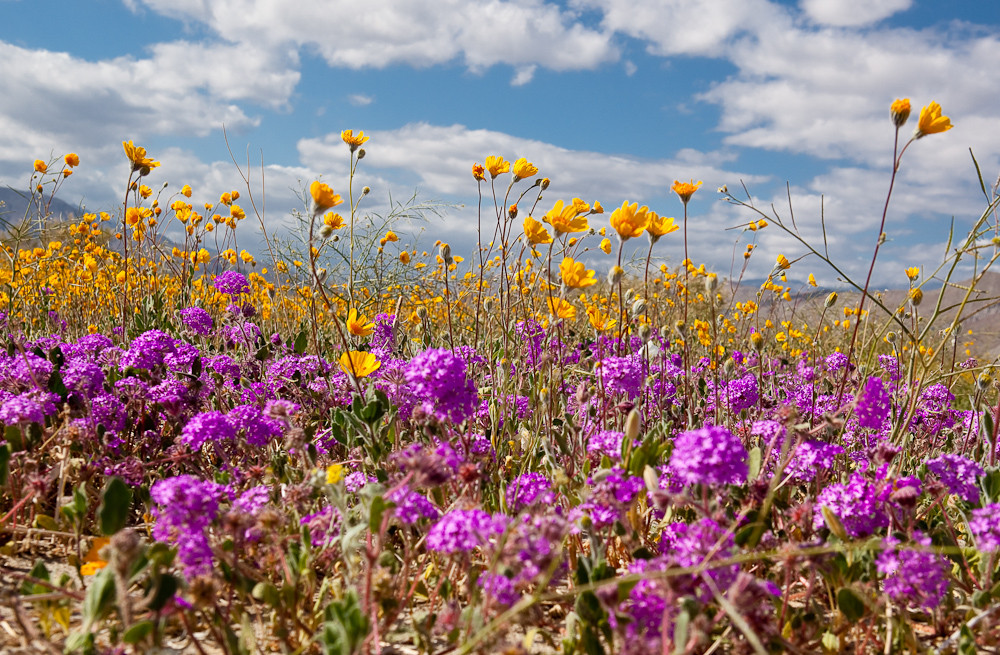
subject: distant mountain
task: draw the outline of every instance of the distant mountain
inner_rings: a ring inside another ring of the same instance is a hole
[[[58,198],[47,199],[39,206],[40,200],[37,196],[32,199],[27,192],[5,187],[0,187],[0,231],[9,233],[12,228],[20,225],[26,217],[31,221],[36,221],[40,218],[39,214],[50,222],[62,222],[70,220],[84,213],[80,207],[72,205]]]

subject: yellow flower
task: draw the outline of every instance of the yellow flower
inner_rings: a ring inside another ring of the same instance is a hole
[[[520,158],[513,163],[513,173],[515,181],[529,177],[537,174],[539,169],[533,164],[529,162],[524,158]]]
[[[920,272],[918,267],[910,267],[905,269],[905,273],[909,280],[912,281],[916,280],[918,277]]]
[[[483,166],[475,162],[472,167],[472,171],[474,178],[478,181],[483,181],[485,177],[485,170]]]
[[[324,215],[324,224],[334,230],[344,227],[345,223],[343,217],[337,213],[329,212]]]
[[[647,206],[639,207],[638,203],[629,204],[626,200],[622,206],[614,210],[610,217],[611,226],[615,229],[622,241],[640,236],[650,224],[649,210]]]
[[[808,277],[808,282],[810,286],[816,287],[817,285],[816,279],[812,273],[810,273]]]
[[[190,198],[192,195],[192,189],[190,185],[184,185],[181,190],[180,193],[186,197]]]
[[[385,233],[384,239],[388,242],[398,242],[398,236],[392,231],[390,230]]]
[[[702,180],[694,184],[693,179],[690,183],[686,183],[675,180],[672,186],[672,190],[679,196],[683,203],[687,204],[691,197],[699,188],[703,184]]]
[[[550,297],[547,302],[550,314],[558,318],[566,320],[574,320],[576,317],[576,309],[574,305],[564,299],[556,297]]]
[[[897,128],[903,126],[907,121],[911,111],[911,108],[909,99],[896,99],[891,105],[890,109],[891,119],[893,123]]]
[[[410,260],[410,253],[407,251],[402,251],[399,255],[399,261],[404,264],[409,264]]]
[[[370,137],[366,137],[363,131],[359,131],[359,135],[355,136],[353,134],[353,130],[344,130],[341,134],[342,139],[350,148],[351,152],[353,152],[359,147],[369,140]]]
[[[134,145],[132,141],[123,141],[122,145],[126,155],[132,165],[131,170],[134,172],[138,171],[141,176],[148,175],[151,169],[158,167],[160,163],[148,158],[145,148]]]
[[[597,214],[604,214],[604,209],[599,201],[595,201],[592,209],[592,213]]]
[[[680,226],[675,223],[675,217],[662,217],[653,212],[650,212],[650,223],[647,228],[647,232],[652,242],[656,243],[660,237],[673,232],[679,230]]]
[[[606,254],[610,254],[612,249],[612,245],[609,238],[604,238],[601,242],[599,248]]]
[[[42,160],[38,159],[34,161],[34,169],[36,172],[44,174],[47,170],[47,164]]]
[[[554,228],[557,234],[583,232],[589,229],[589,225],[585,215],[580,215],[590,209],[584,202],[581,207],[575,198],[573,204],[564,206],[564,201],[558,200],[550,211],[545,214],[543,220]]]
[[[503,156],[491,156],[486,157],[485,164],[485,168],[490,174],[492,178],[494,178],[501,174],[509,172],[510,168],[510,163],[504,160]]]
[[[343,478],[345,469],[343,465],[339,464],[333,464],[328,467],[326,473],[326,480],[327,484],[335,484]]]
[[[609,315],[601,312],[599,308],[595,305],[587,308],[588,321],[595,330],[599,332],[608,330],[615,326],[616,321],[611,319]]]
[[[362,351],[351,351],[342,353],[338,361],[339,366],[343,372],[358,378],[366,377],[380,368],[381,363],[374,354]]]
[[[254,258],[249,252],[245,250],[241,250],[240,257],[243,262],[249,264],[254,262]]]
[[[317,181],[313,181],[310,186],[310,192],[314,205],[314,212],[319,213],[342,203],[343,201],[340,195],[334,193],[333,189],[327,184]]]
[[[942,115],[942,108],[937,102],[932,102],[921,109],[918,125],[914,133],[914,138],[918,139],[930,134],[940,133],[952,129],[953,126],[950,121],[949,117]]]
[[[531,245],[548,244],[552,242],[552,237],[542,223],[536,220],[530,215],[524,219],[523,228],[525,236]]]
[[[80,160],[79,156],[75,153],[70,153],[64,156],[64,161],[67,166],[74,167],[78,166],[80,164]]]
[[[565,257],[560,264],[561,279],[567,287],[576,289],[581,288],[585,288],[596,284],[597,280],[594,279],[595,271],[586,269],[584,263],[575,261],[569,257]]]
[[[779,254],[777,258],[776,263],[777,267],[783,270],[790,268],[790,262],[783,254]]]
[[[365,337],[371,334],[375,328],[374,323],[370,322],[367,317],[363,315],[359,316],[356,308],[352,308],[349,313],[346,325],[349,332],[353,335],[361,337]]]

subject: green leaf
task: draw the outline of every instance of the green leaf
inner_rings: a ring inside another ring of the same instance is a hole
[[[132,644],[137,644],[145,640],[152,632],[155,624],[149,620],[144,620],[136,623],[129,628],[124,634],[122,639],[125,643]]]
[[[113,568],[109,566],[100,570],[93,578],[90,586],[87,590],[82,609],[85,629],[88,629],[101,619],[114,607],[115,593],[115,584],[113,572]]]
[[[0,486],[5,486],[9,472],[9,463],[11,455],[11,452],[8,444],[3,444],[0,448]]]
[[[4,439],[9,445],[11,452],[17,452],[24,449],[25,445],[22,432],[20,427],[16,425],[6,425],[4,429]]]
[[[131,490],[120,477],[113,477],[108,481],[101,495],[101,503],[97,511],[99,523],[102,534],[111,536],[126,526],[133,495]]]
[[[845,529],[838,516],[829,508],[822,505],[821,510],[822,514],[827,525],[831,532],[843,541],[849,541],[849,537]]]
[[[852,589],[848,587],[843,587],[837,591],[837,603],[840,610],[850,622],[855,623],[864,616],[867,610],[866,606],[862,598]]]
[[[748,480],[751,481],[756,480],[761,470],[762,460],[762,453],[761,449],[758,445],[749,452],[748,466],[749,470],[748,475]]]
[[[148,603],[148,607],[151,611],[156,612],[160,611],[166,606],[167,602],[173,598],[179,588],[179,582],[177,578],[170,574],[164,574],[158,578],[154,591]]]
[[[378,533],[381,527],[382,517],[387,507],[386,501],[381,496],[377,496],[372,499],[369,521],[369,530],[374,533]]]
[[[297,335],[294,342],[294,353],[300,355],[304,353],[308,344],[308,336],[306,330],[302,329]]]

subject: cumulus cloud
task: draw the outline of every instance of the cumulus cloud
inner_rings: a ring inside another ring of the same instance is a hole
[[[348,96],[348,102],[353,105],[358,107],[367,106],[374,102],[374,97],[369,95],[357,93],[358,94],[352,94]]]
[[[193,23],[204,23],[220,34],[259,47],[280,47],[290,44],[317,52],[331,66],[354,68],[380,68],[395,64],[423,67],[459,60],[476,71],[501,63],[520,68],[539,64],[553,70],[586,70],[619,57],[609,33],[587,28],[575,21],[575,14],[540,0],[485,0],[473,4],[462,0],[372,0],[362,5],[344,0],[333,2],[306,0],[291,3],[280,0],[142,0],[143,5],[161,14]]]
[[[912,5],[912,0],[801,0],[800,6],[809,18],[816,23],[835,26],[860,26],[879,21],[901,11],[909,9]]]

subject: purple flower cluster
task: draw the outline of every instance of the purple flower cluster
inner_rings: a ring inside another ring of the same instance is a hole
[[[861,474],[856,472],[846,484],[831,484],[819,493],[814,509],[814,527],[819,528],[825,523],[821,508],[825,507],[837,516],[847,533],[853,537],[865,536],[880,528],[888,526],[889,519],[883,508],[886,490],[864,478]]]
[[[152,511],[155,521],[152,534],[156,540],[177,544],[178,557],[188,578],[211,572],[213,560],[207,530],[219,513],[219,503],[225,492],[223,487],[213,482],[207,482],[189,474],[157,481],[150,490],[150,496],[156,504]]]
[[[216,276],[214,282],[214,286],[217,292],[230,295],[236,295],[250,291],[250,286],[247,278],[237,271],[225,271]]]
[[[193,450],[198,450],[206,442],[228,441],[234,439],[236,435],[235,429],[227,416],[214,410],[197,414],[191,418],[183,428],[180,438],[181,442],[186,444]]]
[[[403,524],[410,525],[417,523],[421,518],[436,519],[441,515],[438,509],[423,495],[411,490],[404,485],[387,495],[387,499],[396,504],[395,515]]]
[[[188,307],[180,311],[181,320],[188,329],[195,334],[201,336],[206,336],[212,333],[214,325],[211,315],[205,310],[199,307]]]
[[[994,552],[1000,550],[1000,503],[994,503],[972,511],[972,515],[968,523],[970,532],[974,536],[979,549],[986,552]]]
[[[797,448],[785,469],[783,473],[798,482],[809,482],[815,478],[820,469],[830,469],[833,465],[836,456],[845,452],[844,447],[834,444],[829,444],[819,441],[803,441]]]
[[[444,349],[429,349],[413,358],[406,367],[405,377],[413,393],[421,400],[424,411],[434,416],[439,420],[460,423],[474,414],[478,406],[478,397],[476,388],[472,380],[467,377],[465,362],[451,351]]]
[[[869,377],[864,390],[857,402],[855,413],[861,428],[880,429],[889,416],[891,407],[889,395],[884,386],[882,379],[877,377]]]
[[[645,377],[643,366],[643,361],[637,353],[623,357],[611,356],[600,360],[600,365],[597,369],[599,377],[606,393],[610,395],[620,394],[628,398],[633,398],[637,397]]]
[[[381,313],[374,318],[374,329],[371,336],[370,347],[371,351],[378,351],[385,356],[391,355],[395,347],[395,335],[394,326],[396,315]]]
[[[531,472],[520,475],[508,485],[506,493],[506,502],[510,512],[518,512],[537,503],[544,504],[551,504],[555,497],[551,490],[551,482],[541,473]]]
[[[681,433],[675,438],[669,466],[676,479],[688,484],[741,484],[745,482],[748,474],[748,454],[742,442],[726,428],[722,426],[707,426],[700,429]]]
[[[644,483],[641,477],[630,476],[619,467],[615,467],[606,473],[603,478],[597,481],[593,478],[588,479],[588,484],[592,485],[591,496],[586,502],[580,505],[580,509],[588,514],[595,529],[606,527],[623,520],[627,511],[631,506],[633,501],[644,488]]]
[[[948,489],[952,493],[971,503],[975,503],[979,501],[978,477],[984,475],[984,469],[978,464],[964,457],[948,453],[944,453],[938,457],[930,460],[926,464],[929,471],[935,475]]]
[[[587,448],[587,452],[601,456],[607,456],[613,461],[617,461],[621,458],[622,450],[622,443],[625,436],[624,433],[616,431],[603,431],[592,435],[588,441]]]
[[[433,551],[449,554],[471,551],[478,547],[486,546],[496,537],[502,534],[506,528],[507,518],[502,515],[492,515],[480,509],[459,510],[448,511],[429,531],[426,538],[426,547]]]
[[[897,548],[900,541],[894,537],[890,536],[883,539],[884,550],[877,558],[876,562],[879,573],[885,576],[884,586],[886,594],[895,601],[930,611],[940,604],[948,588],[950,566],[946,558],[933,552],[922,550]],[[917,531],[912,538],[916,547],[925,549],[931,546],[931,539]]]
[[[748,409],[756,405],[759,400],[759,390],[757,378],[752,373],[748,373],[742,377],[731,381],[727,384],[725,394],[726,399],[730,411],[737,414],[743,410]]]

